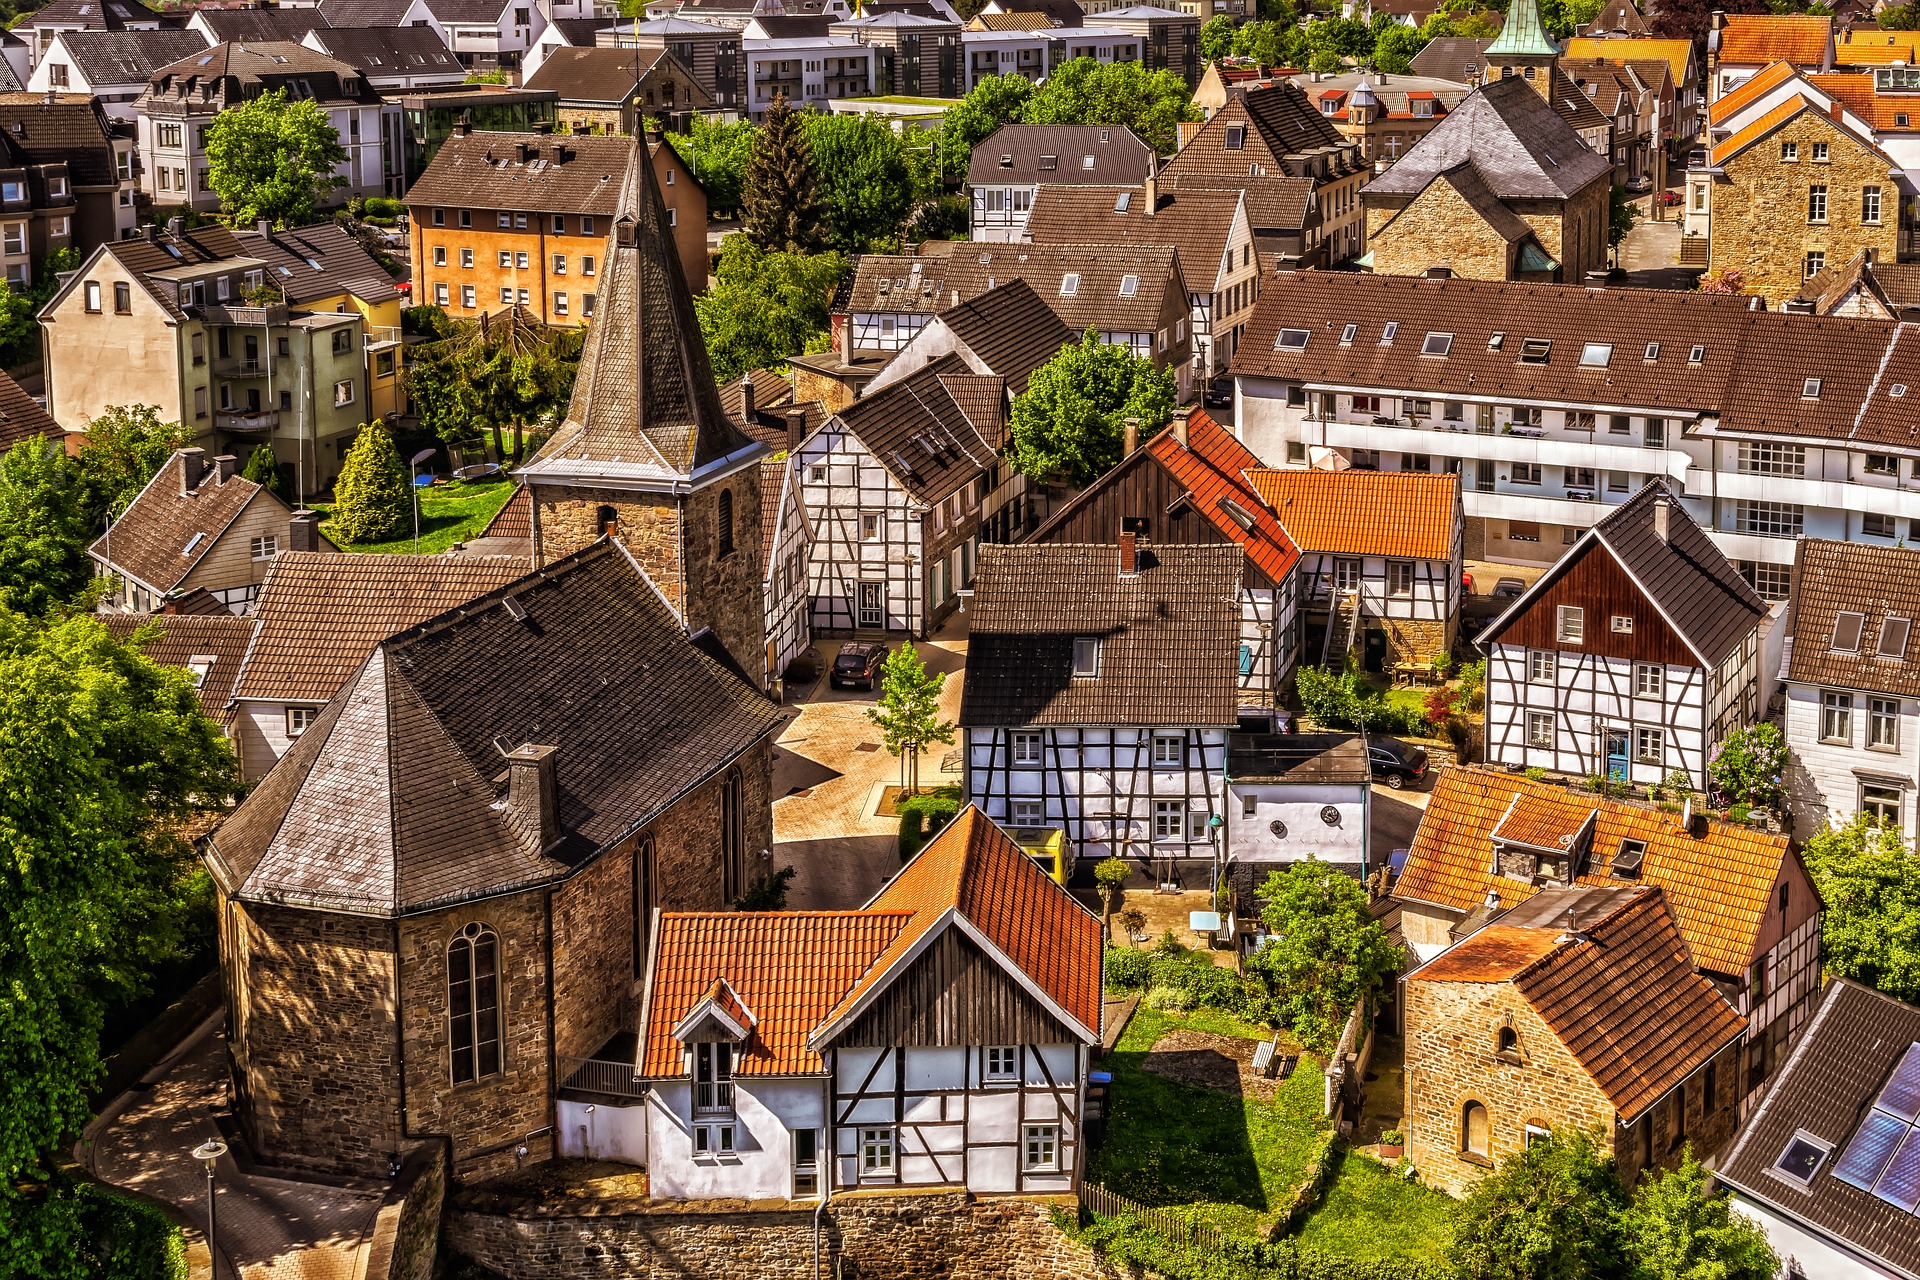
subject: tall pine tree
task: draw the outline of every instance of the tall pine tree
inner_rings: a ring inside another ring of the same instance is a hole
[[[756,141],[748,169],[742,201],[745,233],[754,244],[768,252],[815,253],[824,248],[825,240],[818,203],[818,179],[802,119],[791,108],[784,94],[776,94]]]

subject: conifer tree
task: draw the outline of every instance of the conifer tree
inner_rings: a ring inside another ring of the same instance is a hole
[[[252,451],[242,472],[243,478],[254,482],[276,494],[281,494],[281,481],[275,453],[270,445],[260,444]]]
[[[818,203],[819,182],[801,115],[792,110],[784,94],[777,94],[758,136],[749,165],[742,202],[745,232],[752,242],[768,252],[815,253],[824,248],[825,240]]]
[[[343,463],[330,520],[330,534],[349,544],[376,541],[399,534],[411,512],[406,470],[401,464],[391,436],[383,421],[379,419],[361,428]]]

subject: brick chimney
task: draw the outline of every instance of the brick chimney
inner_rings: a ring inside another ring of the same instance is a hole
[[[191,447],[180,450],[181,462],[181,496],[191,496],[198,487],[207,470],[204,450],[197,447]]]
[[[289,519],[289,550],[301,552],[316,552],[320,550],[318,529],[319,513],[303,508],[293,512]]]
[[[1139,427],[1140,423],[1138,417],[1128,417],[1125,421],[1125,428],[1123,456],[1130,456],[1137,451],[1139,444]]]
[[[803,442],[805,434],[806,415],[803,409],[794,408],[787,411],[785,416],[786,428],[786,449],[789,455],[797,454]]]
[[[756,411],[756,392],[752,381],[751,372],[742,379],[741,393],[743,425],[752,420]]]
[[[1123,531],[1119,536],[1118,574],[1122,577],[1129,577],[1138,575],[1138,561],[1135,532]]]
[[[557,786],[555,778],[556,746],[525,744],[508,753],[509,777],[505,813],[509,823],[535,852],[542,852],[555,843],[560,834],[557,810]]]
[[[1157,197],[1157,176],[1153,171],[1153,161],[1149,160],[1150,171],[1143,183],[1144,192],[1143,197],[1143,214],[1147,217],[1153,217],[1156,211]]]
[[[237,474],[237,458],[232,455],[218,455],[212,459],[216,484],[223,485]]]

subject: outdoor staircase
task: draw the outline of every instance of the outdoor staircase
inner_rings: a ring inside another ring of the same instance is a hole
[[[1357,631],[1358,603],[1358,590],[1350,590],[1336,597],[1330,610],[1320,665],[1330,667],[1344,666],[1346,656],[1352,647]]]
[[[1701,235],[1681,235],[1678,262],[1680,266],[1705,268],[1709,266],[1710,258],[1710,246],[1708,237]]]

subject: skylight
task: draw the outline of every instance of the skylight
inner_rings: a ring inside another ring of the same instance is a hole
[[[1303,351],[1308,343],[1309,331],[1305,329],[1293,328],[1282,328],[1275,339],[1274,350],[1279,351]]]
[[[1421,350],[1422,356],[1443,357],[1449,355],[1453,337],[1453,333],[1429,332],[1425,336]]]
[[[1831,1152],[1829,1147],[1803,1132],[1796,1132],[1773,1166],[1773,1172],[1802,1186],[1809,1186],[1822,1163]]]
[[[1527,338],[1523,340],[1519,359],[1520,363],[1537,364],[1548,364],[1552,343],[1549,339]]]
[[[1802,399],[1817,400],[1820,396],[1822,384],[1822,378],[1808,378],[1803,381]]]
[[[1579,363],[1581,367],[1604,368],[1609,365],[1613,348],[1611,343],[1589,342],[1584,344]]]
[[[1706,349],[1704,345],[1696,344],[1690,348],[1689,357],[1689,363],[1694,364],[1700,364],[1704,359]]]
[[[184,547],[181,554],[185,556],[192,554],[204,540],[205,532],[195,532]]]
[[[1505,335],[1504,331],[1495,331],[1490,334],[1488,342],[1488,350],[1493,351],[1497,351],[1502,349],[1504,342]]]
[[[1890,615],[1884,618],[1877,643],[1876,656],[1883,658],[1900,659],[1904,656],[1911,625],[1910,620]]]
[[[1386,323],[1380,339],[1380,345],[1391,345],[1397,333],[1398,325],[1397,321]]]
[[[1124,275],[1120,283],[1119,296],[1123,298],[1131,298],[1137,295],[1139,279],[1138,275]]]
[[[1349,323],[1344,326],[1340,340],[1342,344],[1348,344],[1352,342],[1357,335],[1358,325],[1354,323]]]
[[[1659,357],[1661,348],[1661,344],[1657,341],[1646,344],[1643,359],[1647,361],[1656,361]]]
[[[1087,154],[1083,156],[1083,170],[1092,170],[1095,166],[1095,157],[1091,154]]]
[[[1114,208],[1115,212],[1124,213],[1129,209],[1132,195],[1132,191],[1121,191],[1116,197]]]
[[[1890,387],[1889,394],[1891,398],[1903,398],[1907,393],[1907,385],[1902,383],[1895,383]]]
[[[1916,1115],[1920,1113],[1920,1044],[1911,1044],[1833,1168],[1833,1177],[1910,1213],[1920,1201],[1920,1141],[1912,1138]]]
[[[1009,153],[1002,153],[999,158],[999,164],[1001,168],[1013,168],[1013,156]]]
[[[1069,273],[1063,276],[1060,288],[1060,296],[1067,297],[1077,296],[1080,278],[1078,273]]]
[[[1620,878],[1637,878],[1640,874],[1647,847],[1647,841],[1638,839],[1623,839],[1610,865],[1610,875]]]
[[[1834,652],[1851,654],[1859,652],[1864,616],[1861,612],[1841,611],[1836,613],[1829,648]]]
[[[1076,677],[1097,677],[1099,673],[1100,641],[1099,637],[1075,637],[1073,644],[1073,658],[1072,675]]]
[[[1058,155],[1041,155],[1039,164],[1039,168],[1044,171],[1057,170]],[[1011,163],[1011,156],[1006,158],[1008,168]]]

